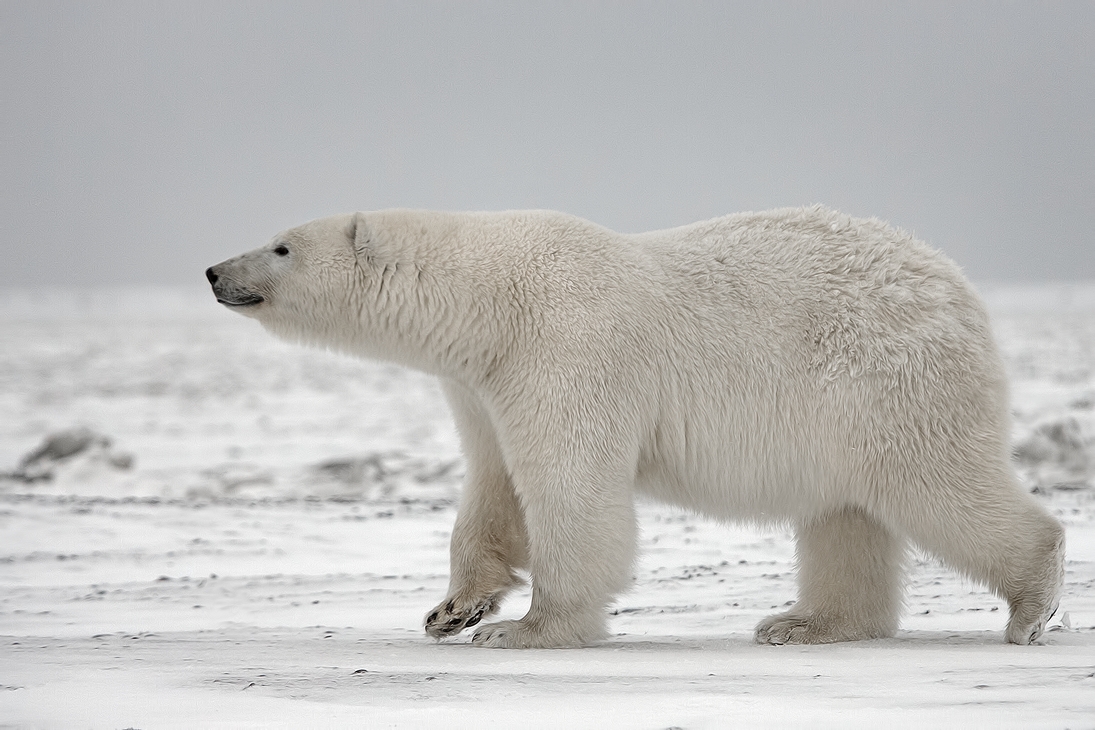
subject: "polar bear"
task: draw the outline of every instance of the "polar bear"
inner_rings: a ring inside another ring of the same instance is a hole
[[[424,620],[427,634],[450,637],[490,616],[527,572],[532,584],[532,606],[522,619],[480,625],[471,642],[490,647],[578,647],[606,637],[606,608],[630,581],[636,542],[635,496],[640,493],[717,519],[794,524],[800,597],[791,609],[762,620],[754,634],[760,644],[821,643],[892,636],[899,624],[907,546],[915,545],[1004,598],[1011,608],[1005,640],[1025,645],[1039,637],[1057,605],[1063,582],[1062,526],[1020,488],[1009,464],[1007,385],[984,308],[955,263],[907,234],[882,223],[815,207],[732,215],[669,230],[625,236],[566,214],[542,211],[451,213],[399,210],[357,213],[318,220],[277,235],[267,245],[207,270],[217,300],[286,339],[413,367],[440,377],[461,438],[468,470],[451,543],[451,581],[447,596]]]

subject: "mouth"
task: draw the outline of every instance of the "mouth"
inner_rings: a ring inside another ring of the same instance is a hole
[[[265,301],[264,296],[257,291],[236,281],[233,276],[227,276],[222,272],[218,272],[216,267],[210,267],[205,273],[217,302],[231,308],[247,308],[257,306]]]
[[[223,295],[217,296],[217,301],[222,304],[229,307],[247,307],[256,305],[265,301],[263,297],[257,294],[247,293],[232,298]]]

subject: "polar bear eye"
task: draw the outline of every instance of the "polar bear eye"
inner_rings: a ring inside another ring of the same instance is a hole
[[[274,249],[274,253],[280,256],[285,256],[289,254],[289,249],[284,245],[279,245]]]

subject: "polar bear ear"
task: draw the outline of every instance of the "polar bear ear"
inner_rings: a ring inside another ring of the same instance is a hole
[[[367,257],[370,255],[369,248],[370,240],[368,227],[366,223],[364,213],[358,212],[353,214],[349,223],[346,229],[346,234],[352,245],[355,255],[362,257]]]
[[[382,227],[383,219],[378,222],[377,214],[370,215],[363,212],[356,212],[345,229],[355,255],[360,262],[372,266],[381,266],[393,263],[397,260],[398,253],[392,250],[388,235]]]

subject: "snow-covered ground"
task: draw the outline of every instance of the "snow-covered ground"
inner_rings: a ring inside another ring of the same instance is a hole
[[[420,374],[280,344],[252,322],[222,310],[205,291],[0,291],[0,635],[0,727],[84,728],[321,727],[721,728],[726,727],[1095,727],[1095,285],[986,289],[1013,382],[1016,466],[1026,483],[1068,527],[1066,594],[1048,632],[1037,647],[1003,645],[1006,606],[926,558],[914,561],[903,628],[894,639],[818,647],[753,646],[751,626],[795,597],[790,533],[713,523],[650,503],[640,507],[642,553],[633,590],[618,601],[610,640],[594,648],[560,651],[508,651],[473,648],[464,637],[438,645],[421,632],[421,617],[445,594],[448,544],[463,469],[455,435],[436,383]],[[506,605],[507,618],[522,615],[527,593]],[[36,460],[24,458],[63,431]]]

